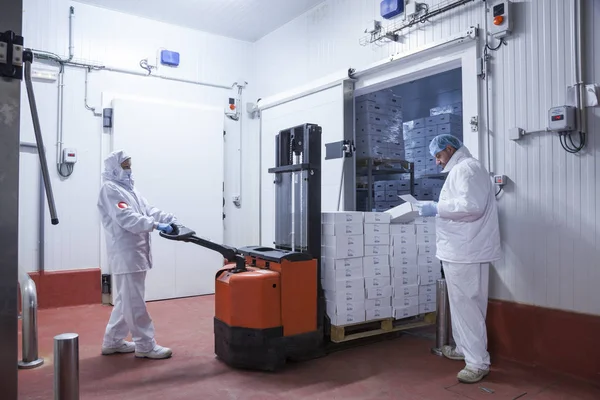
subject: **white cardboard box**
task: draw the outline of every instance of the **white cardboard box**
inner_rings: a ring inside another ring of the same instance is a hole
[[[420,225],[416,225],[415,224],[416,228],[417,235],[422,235],[435,234],[436,232],[436,228],[435,224],[418,224]]]
[[[434,243],[435,244],[421,245],[417,245],[418,249],[418,254],[421,255],[431,255],[435,256],[436,254],[436,244]]]
[[[392,223],[394,224],[390,224],[390,233],[391,235],[412,234],[416,234],[415,227],[415,225],[411,223]]]
[[[391,284],[391,280],[390,276],[379,276],[377,277],[372,277],[364,278],[365,282],[365,287],[366,289],[373,288],[389,286]]]
[[[436,303],[434,302],[435,303],[430,303],[420,304],[419,307],[419,314],[423,314],[432,312],[436,311]]]
[[[353,267],[334,269],[321,269],[324,273],[324,280],[333,280],[335,281],[340,280],[344,280],[356,278],[363,278],[364,276],[363,272],[363,268],[359,266],[360,267]]]
[[[364,223],[365,225],[374,224],[390,224],[391,220],[391,219],[390,215],[384,212],[365,212],[364,215]],[[364,227],[367,228],[367,226]]]
[[[390,244],[390,235],[388,234],[383,233],[379,234],[367,233],[364,236],[364,242],[365,246],[370,245],[385,245],[389,246]],[[370,225],[375,227],[375,224]]]
[[[394,292],[393,297],[397,298],[404,297],[409,297],[418,296],[419,294],[419,286],[417,285],[407,285],[405,286],[394,286]]]
[[[365,252],[364,245],[360,244],[361,243],[352,245],[340,247],[334,247],[322,246],[321,249],[322,256],[329,258],[340,259],[344,259],[356,257],[363,257]]]
[[[366,298],[369,299],[385,298],[393,296],[392,295],[392,286],[385,286],[381,287],[375,287],[367,288],[366,291]]]
[[[369,299],[365,300],[365,309],[367,310],[371,310],[377,308],[390,306],[391,308],[391,297],[380,297],[382,298]]]
[[[391,218],[391,223],[400,223],[411,222],[420,215],[415,205],[418,201],[413,196],[409,195],[401,195],[400,198],[406,202],[389,210],[385,211],[385,212],[390,214]]]
[[[432,225],[434,226],[436,221],[436,217],[426,217],[418,216],[414,218],[414,224],[417,225]]]
[[[419,295],[424,294],[432,294],[430,293],[436,294],[437,292],[436,284],[432,284],[434,285],[421,285],[417,287],[419,288],[418,291]]]
[[[390,250],[390,246],[388,245],[365,245],[364,248],[364,256],[382,255],[389,255]]]
[[[412,266],[416,267],[418,264],[417,265],[418,258],[415,256],[391,256],[390,259],[390,265],[392,268],[406,266]]]
[[[328,314],[331,320],[331,324],[337,326],[341,326],[345,325],[358,323],[366,321],[366,315],[365,311],[357,311],[357,312],[340,315],[339,314],[333,315]]]
[[[416,247],[417,241],[417,237],[415,234],[407,233],[405,234],[397,234],[391,235],[391,243],[393,246],[410,245],[415,245]]]
[[[398,287],[413,285],[418,285],[419,283],[419,279],[417,275],[416,279],[414,276],[403,276],[401,277],[394,277],[393,280],[393,285],[395,288]]]
[[[323,269],[331,269],[335,270],[339,269],[359,267],[362,268],[363,264],[363,258],[356,258],[338,259],[326,257],[321,257],[321,265]]]
[[[419,294],[419,304],[422,304],[436,302],[436,294],[434,293],[425,293],[423,294]]]
[[[380,223],[373,223],[369,224],[364,224],[364,232],[365,234],[380,235],[388,235],[389,237],[390,231],[390,224]]]
[[[391,267],[391,275],[394,279],[401,278],[406,278],[410,282],[418,282],[418,268],[413,266],[402,266],[398,267]]]
[[[360,235],[364,234],[363,223],[359,222],[355,222],[351,223],[328,223],[322,224],[322,235],[332,236],[343,235]]]
[[[425,254],[423,255],[418,255],[417,261],[419,266],[424,266],[435,265],[439,270],[440,265],[440,261],[433,255],[429,255]]]
[[[363,273],[365,278],[386,277],[390,277],[391,273],[389,265],[384,265],[386,266],[373,266],[363,267]]]
[[[388,268],[390,265],[390,259],[388,255],[373,255],[371,256],[366,256],[362,258],[362,260],[363,270],[367,268],[387,266]]]
[[[423,234],[419,235],[418,233],[417,238],[417,245],[436,245],[436,234]]]
[[[402,308],[414,306],[418,306],[419,304],[419,296],[413,296],[411,297],[403,297],[393,298],[392,302],[392,306],[395,308]]]
[[[419,275],[419,281],[420,285],[433,285],[435,284],[437,280],[441,278],[441,272],[436,273]]]
[[[334,236],[324,235],[322,238],[322,245],[326,247],[344,248],[356,245],[364,246],[364,235],[338,235]]]
[[[349,223],[358,222],[362,224],[364,220],[364,212],[345,212],[326,212],[322,213],[322,223],[330,224],[343,223]]]
[[[367,310],[366,311],[366,319],[367,321],[372,320],[388,318],[392,318],[392,309],[391,305],[386,307],[378,307],[373,309]]]
[[[413,307],[394,308],[394,318],[397,319],[402,319],[411,317],[415,316],[419,314],[419,307],[417,306],[411,306]]]
[[[334,292],[351,290],[360,289],[364,290],[365,284],[365,278],[351,278],[353,279],[339,280],[334,281],[322,279],[322,285],[325,290],[334,291]]]
[[[441,267],[438,262],[437,264],[421,265],[418,266],[418,271],[419,275],[438,275],[438,273],[441,277]]]
[[[391,246],[390,255],[394,256],[413,257],[417,257],[418,253],[417,246],[416,244],[396,244]]]
[[[334,291],[326,290],[324,291],[326,300],[336,303],[341,303],[349,301],[365,301],[366,297],[366,293],[364,287],[360,287],[362,288],[344,290]]]
[[[365,300],[360,301],[350,302],[337,302],[327,301],[326,303],[328,315],[345,314],[352,313],[356,312],[365,311]]]

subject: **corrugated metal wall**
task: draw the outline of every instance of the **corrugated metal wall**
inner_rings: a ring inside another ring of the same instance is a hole
[[[562,149],[557,136],[548,133],[532,134],[517,142],[507,139],[508,128],[519,127],[532,131],[545,128],[548,108],[566,103],[566,86],[574,84],[573,1],[557,0],[514,1],[515,32],[507,40],[508,44],[492,54],[490,89],[493,172],[507,174],[511,182],[499,200],[505,260],[494,266],[489,294],[494,298],[600,315],[600,267],[598,262],[600,239],[600,215],[597,197],[600,187],[596,182],[600,166],[596,161],[599,150],[595,135],[600,134],[599,108],[589,109],[589,143],[585,151],[577,155],[569,154]],[[329,0],[256,43],[257,71],[261,97],[288,90],[339,70],[363,67],[394,53],[414,49],[476,25],[484,26],[483,2],[476,1],[412,30],[401,43],[361,47],[359,43],[370,20],[379,19],[379,0]],[[593,22],[600,19],[600,1],[584,0],[587,84],[600,80],[600,29]],[[425,1],[431,6],[440,1]]]

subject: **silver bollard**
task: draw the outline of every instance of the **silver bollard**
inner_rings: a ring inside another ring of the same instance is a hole
[[[42,365],[44,362],[43,358],[38,357],[37,310],[37,292],[35,282],[25,273],[20,273],[19,280],[22,302],[22,360],[18,361],[18,368],[23,369],[31,369]]]
[[[54,400],[79,400],[79,363],[78,334],[74,333],[64,333],[54,337]]]
[[[436,285],[437,305],[436,328],[436,343],[435,347],[431,349],[432,353],[438,356],[443,356],[442,351],[443,346],[450,344],[451,327],[449,302],[446,282],[443,278],[437,280]]]

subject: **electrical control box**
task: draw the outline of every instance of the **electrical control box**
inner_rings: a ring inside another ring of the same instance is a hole
[[[494,183],[498,186],[502,187],[503,186],[507,183],[507,179],[508,179],[506,175],[495,175],[494,178]]]
[[[76,149],[69,148],[65,148],[64,150],[63,148],[63,163],[72,164],[76,163],[77,161],[77,153]]]
[[[380,4],[380,13],[382,17],[386,19],[390,19],[396,17],[404,12],[404,0],[382,0]]]
[[[499,39],[509,35],[513,31],[512,10],[512,2],[507,0],[505,1],[497,1],[493,3],[490,15],[487,17],[491,19],[490,30],[491,35]]]
[[[238,112],[239,114],[240,110],[238,110],[238,99],[231,97],[229,98],[228,99],[228,103],[225,110],[225,114],[229,117],[233,119],[238,117]]]
[[[551,131],[560,132],[564,132],[573,131],[576,129],[575,112],[575,107],[571,106],[560,106],[558,107],[554,107],[549,110],[549,116],[548,129]]]

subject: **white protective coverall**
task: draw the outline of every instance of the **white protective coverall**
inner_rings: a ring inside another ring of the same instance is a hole
[[[124,151],[117,151],[110,154],[105,161],[105,169],[102,175],[103,181],[97,204],[105,231],[108,262],[116,289],[116,296],[114,300],[114,307],[105,332],[103,347],[117,347],[123,343],[125,337],[131,332],[137,352],[146,353],[152,351],[156,344],[154,337],[154,325],[147,311],[144,297],[145,293],[145,279],[147,271],[152,268],[151,245],[150,233],[161,223],[169,224],[175,222],[174,216],[149,205],[147,201],[134,187],[134,182],[130,172],[121,168],[121,163],[130,158]]]
[[[501,250],[497,208],[494,190],[489,174],[480,162],[471,156],[467,148],[462,146],[452,156],[446,165],[443,172],[448,172],[437,206],[436,230],[437,258],[442,261],[448,292],[452,322],[453,336],[457,346],[456,350],[464,356],[467,367],[483,370],[489,369],[490,361],[487,345],[486,315],[487,311],[489,263],[501,258]]]

